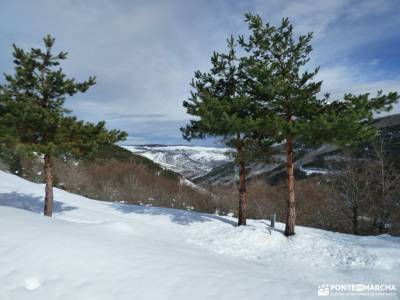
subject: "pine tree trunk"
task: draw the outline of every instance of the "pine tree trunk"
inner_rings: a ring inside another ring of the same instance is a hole
[[[45,217],[46,216],[52,217],[54,199],[53,194],[53,185],[52,164],[52,159],[51,155],[47,154],[45,154],[44,159],[44,171],[46,184],[45,189],[44,213]]]
[[[287,211],[287,215],[285,233],[286,236],[290,236],[295,234],[295,220],[296,216],[295,207],[294,181],[294,176],[293,153],[293,144],[292,137],[288,136],[286,139],[287,147],[287,206],[288,204]]]
[[[238,226],[245,225],[246,225],[247,202],[246,178],[246,166],[244,152],[241,146],[238,150],[239,166],[239,209]]]

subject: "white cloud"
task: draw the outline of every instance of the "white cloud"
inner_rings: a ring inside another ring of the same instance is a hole
[[[24,47],[39,46],[43,35],[51,32],[57,38],[56,47],[70,52],[64,69],[80,81],[92,74],[97,75],[98,84],[87,93],[67,102],[78,116],[91,121],[106,119],[110,114],[143,115],[163,115],[163,126],[170,126],[170,133],[177,128],[175,123],[188,118],[181,104],[184,99],[188,97],[190,89],[189,83],[195,70],[208,70],[210,57],[213,50],[225,49],[225,38],[231,34],[245,33],[247,27],[244,23],[244,13],[248,11],[261,14],[265,20],[276,24],[283,17],[289,17],[294,23],[296,32],[315,31],[313,60],[311,65],[321,65],[320,77],[325,83],[323,89],[338,94],[349,91],[357,93],[372,89],[395,89],[398,84],[400,74],[385,74],[380,68],[386,57],[375,56],[365,66],[354,63],[351,58],[356,50],[362,54],[368,50],[368,45],[380,43],[384,39],[399,35],[400,18],[396,15],[399,8],[398,0],[377,1],[373,0],[355,1],[342,0],[328,1],[313,0],[293,1],[272,0],[236,1],[181,1],[173,0],[159,1],[59,0],[17,1],[5,0],[0,3],[2,14],[0,21],[0,43],[9,49],[12,42]],[[160,123],[152,122],[139,126],[139,122],[154,121],[155,117],[143,118],[130,122],[127,118],[109,123],[129,131],[132,125],[149,132],[152,126],[155,131]],[[5,71],[10,71],[11,53],[0,53],[1,62],[5,61]]]

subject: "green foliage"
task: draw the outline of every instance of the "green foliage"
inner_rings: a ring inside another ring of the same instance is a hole
[[[241,145],[250,157],[266,156],[261,154],[272,154],[269,150],[272,143],[281,143],[289,137],[297,143],[304,143],[315,146],[324,143],[334,143],[340,145],[359,142],[376,135],[376,130],[371,124],[373,114],[390,110],[392,105],[398,98],[397,92],[384,95],[380,91],[376,97],[371,97],[367,94],[355,96],[347,93],[342,100],[331,101],[328,94],[320,97],[322,81],[313,81],[320,68],[307,71],[306,66],[310,59],[312,33],[295,37],[292,26],[287,18],[283,19],[280,26],[276,27],[268,23],[264,24],[260,17],[247,13],[246,18],[250,32],[249,37],[239,36],[236,41],[232,36],[228,40],[228,53],[214,53],[211,59],[212,67],[209,72],[196,72],[191,84],[193,89],[190,98],[182,103],[189,114],[195,117],[186,127],[181,129],[186,139],[199,138],[210,136],[222,136],[227,145],[236,148]],[[238,45],[244,55],[238,56]]]
[[[246,72],[246,67],[244,59],[237,56],[236,49],[237,45],[233,37],[227,39],[228,49],[227,53],[214,53],[211,59],[212,68],[206,74],[197,70],[191,84],[193,90],[189,99],[183,102],[183,106],[187,109],[187,113],[195,117],[185,128],[181,128],[184,138],[190,140],[194,138],[203,138],[209,136],[217,136],[222,137],[226,145],[240,150],[248,155],[252,154],[256,144],[263,144],[267,149],[271,142],[269,139],[270,133],[265,131],[272,128],[263,125],[270,121],[263,116],[258,114],[256,103],[249,93],[250,86]]]
[[[334,143],[340,145],[359,142],[369,138],[377,133],[371,123],[374,113],[390,110],[399,97],[397,93],[390,93],[386,95],[379,91],[376,97],[369,97],[369,94],[358,95],[346,94],[342,100],[330,101],[329,96],[319,97],[322,81],[313,81],[320,68],[307,71],[306,66],[310,59],[312,34],[301,35],[295,38],[292,26],[287,18],[283,19],[280,26],[276,27],[268,23],[264,24],[261,18],[248,13],[246,18],[251,34],[246,40],[243,36],[239,37],[238,42],[248,55],[245,59],[247,67],[246,71],[251,79],[251,93],[257,101],[258,109],[264,112],[265,117],[272,120],[274,124],[265,124],[279,128],[274,138],[276,142],[280,142],[289,137],[299,142],[303,142],[312,145],[318,145],[322,143]]]
[[[61,61],[67,59],[67,53],[62,51],[53,55],[52,50],[55,39],[49,35],[43,38],[45,49],[33,48],[28,52],[13,45],[14,53],[15,75],[5,75],[6,84],[0,86],[0,112],[2,117],[0,123],[0,135],[2,143],[12,145],[18,151],[29,153],[47,154],[51,155],[81,157],[95,150],[97,146],[116,142],[125,139],[127,133],[116,130],[108,131],[105,127],[105,122],[95,124],[79,121],[63,106],[67,96],[72,96],[79,92],[85,92],[95,84],[95,77],[89,77],[88,81],[78,82],[73,78],[67,78],[60,66]]]
[[[373,125],[374,115],[383,112],[387,112],[391,110],[394,103],[398,102],[399,96],[396,92],[390,92],[385,95],[380,90],[375,97],[370,97],[369,93],[357,95],[346,94],[342,100],[333,101],[325,106],[325,112],[321,114],[309,128],[309,136],[320,136],[327,137],[327,141],[342,146],[352,144],[358,144],[376,137],[378,133],[377,127]]]
[[[232,36],[228,41],[228,54],[215,53],[211,59],[212,67],[209,73],[196,72],[192,84],[194,91],[189,99],[183,103],[189,114],[196,117],[187,127],[181,129],[185,138],[203,138],[207,136],[222,136],[225,140],[226,144],[236,149],[241,168],[241,189],[245,194],[244,171],[245,155],[257,156],[258,149],[270,149],[272,144],[285,142],[287,155],[288,203],[287,222],[285,232],[287,236],[294,234],[295,212],[293,145],[305,143],[313,146],[325,143],[333,143],[341,146],[350,143],[356,143],[372,137],[377,133],[371,123],[374,113],[390,110],[399,97],[397,93],[390,93],[384,96],[381,91],[373,99],[367,94],[355,96],[347,93],[342,100],[330,101],[328,94],[320,96],[322,81],[315,81],[319,68],[307,70],[307,64],[310,60],[312,33],[296,36],[288,19],[284,18],[278,27],[263,22],[260,16],[247,13],[245,17],[250,33],[248,37],[240,36],[235,40]],[[244,54],[239,57],[236,49],[238,44]]]

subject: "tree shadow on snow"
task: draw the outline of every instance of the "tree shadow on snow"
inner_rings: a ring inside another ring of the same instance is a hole
[[[131,213],[153,215],[164,215],[169,217],[172,222],[182,225],[186,225],[197,222],[208,222],[214,220],[216,220],[236,227],[236,222],[233,221],[220,216],[207,214],[198,213],[190,211],[186,211],[177,209],[142,206],[127,204],[113,203],[109,205],[114,209],[121,212],[126,213]]]
[[[5,206],[17,208],[37,213],[43,213],[44,206],[43,197],[35,196],[31,194],[24,194],[16,192],[12,192],[10,193],[0,193],[0,206]],[[68,211],[76,209],[76,207],[70,206],[58,201],[54,201],[53,210],[54,213],[60,213],[58,212]]]
[[[284,235],[284,231],[285,232],[283,229],[279,229],[275,227],[270,227],[272,226],[267,223],[263,221],[262,221],[259,223],[265,224],[267,229],[271,235],[273,230],[274,231],[275,231],[280,233]]]

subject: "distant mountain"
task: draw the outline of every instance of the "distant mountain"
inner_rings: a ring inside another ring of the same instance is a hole
[[[148,158],[169,170],[182,174],[187,179],[198,185],[228,184],[237,180],[238,169],[232,158],[228,153],[230,149],[226,148],[203,147],[197,146],[170,146],[156,144],[158,145],[140,145],[122,146],[135,154]],[[299,145],[296,153],[295,162],[295,175],[298,179],[305,178],[318,174],[324,174],[328,172],[331,160],[336,160],[340,157],[341,152],[336,146],[326,144],[318,148],[306,147]],[[279,182],[285,178],[285,150],[282,144],[275,147],[278,154],[272,158],[272,162],[266,163],[258,162],[249,162],[247,170],[247,175],[248,179],[262,178],[272,183]],[[377,118],[374,123],[384,136],[393,159],[400,156],[400,114],[396,114],[384,117]],[[359,147],[359,152],[366,153],[372,149],[370,143],[365,143]]]
[[[135,154],[145,157],[155,162],[168,169],[181,174],[187,179],[192,180],[205,175],[215,168],[225,164],[233,160],[228,154],[229,148],[202,147],[198,146],[190,146],[176,145],[172,146],[162,145],[127,145],[129,146],[121,146]]]
[[[298,146],[298,150],[295,159],[295,175],[297,179],[306,178],[318,174],[323,174],[328,173],[331,166],[331,162],[339,159],[343,152],[335,146],[326,144],[316,148]],[[272,184],[279,182],[285,179],[285,173],[286,169],[285,160],[285,149],[280,144],[276,149],[279,154],[274,157],[274,163],[267,164],[258,162],[249,163],[247,171],[248,175],[248,179],[253,179],[258,178],[266,180]],[[374,122],[375,126],[379,129],[385,141],[385,147],[391,159],[395,161],[400,169],[400,114],[396,114],[378,118]],[[237,168],[234,163],[230,162],[223,165],[218,166],[205,175],[197,178],[193,182],[199,185],[206,184],[227,184],[231,183],[237,179]],[[373,148],[369,142],[365,142],[355,149],[353,155],[368,155]]]

